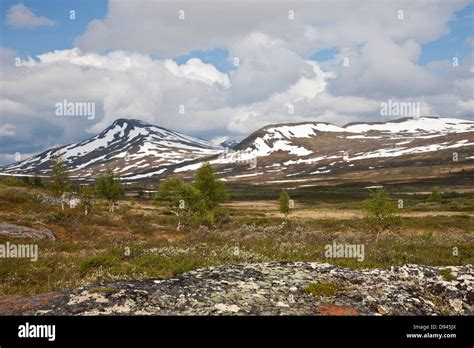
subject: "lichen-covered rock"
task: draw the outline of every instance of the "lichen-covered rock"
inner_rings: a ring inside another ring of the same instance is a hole
[[[175,279],[123,281],[79,288],[74,290],[30,297],[6,296],[0,298],[0,314],[61,315],[441,315],[472,315],[473,295],[473,266],[449,266],[456,280],[446,281],[440,273],[445,267],[432,267],[416,265],[393,267],[389,270],[371,269],[352,269],[337,267],[329,264],[296,262],[292,263],[272,263],[225,265],[200,269],[185,273]],[[304,290],[311,284],[337,284],[338,291],[332,296],[319,296]]]
[[[52,205],[61,206],[61,199],[44,194],[40,195],[38,195],[37,198],[42,204]]]
[[[0,222],[0,236],[4,236],[8,238],[17,239],[43,239],[56,240],[55,236],[49,229],[43,228],[33,228],[2,222]]]

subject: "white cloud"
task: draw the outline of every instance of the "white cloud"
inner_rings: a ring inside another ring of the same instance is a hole
[[[203,63],[199,58],[193,58],[188,60],[186,64],[179,65],[174,61],[169,59],[165,60],[164,64],[167,69],[174,75],[178,77],[185,78],[191,80],[197,80],[211,85],[217,83],[227,88],[230,87],[230,83],[229,78],[226,74],[222,73],[216,69],[213,65]]]
[[[459,100],[457,101],[456,110],[458,115],[463,116],[472,115],[474,108],[474,99],[472,98],[465,101],[461,100]]]
[[[380,121],[380,103],[387,100],[386,96],[357,95],[356,90],[352,93],[337,95],[326,88],[334,81],[342,77],[333,72],[324,72],[317,62],[294,57],[295,67],[270,68],[280,63],[277,57],[275,63],[271,55],[262,63],[256,58],[250,69],[243,69],[248,62],[242,61],[240,69],[229,75],[219,72],[213,65],[206,64],[195,58],[181,65],[169,60],[152,59],[149,55],[116,51],[105,54],[85,53],[78,49],[51,52],[38,56],[38,60],[25,60],[23,66],[6,68],[0,86],[0,109],[3,115],[8,115],[3,122],[20,126],[22,137],[29,139],[28,135],[38,129],[55,134],[55,143],[67,142],[102,130],[119,117],[137,118],[169,128],[200,136],[213,137],[225,134],[233,138],[245,135],[267,124],[315,120],[341,124],[354,121]],[[462,98],[444,93],[440,99],[437,94],[404,99],[423,102],[424,111],[448,116],[469,114],[470,98]],[[64,101],[96,102],[96,120],[88,120],[84,118],[59,118],[54,116],[54,104]],[[285,56],[289,50],[280,46],[264,36],[256,36],[263,40],[257,44],[255,56],[259,56],[258,46],[263,44]],[[371,71],[355,70],[356,78],[364,88],[364,74],[370,75]],[[252,98],[244,93],[246,88],[252,90]],[[185,113],[180,115],[179,106],[184,105]],[[258,65],[264,73],[259,73],[253,65]],[[464,82],[461,74],[456,81]],[[52,136],[40,140],[52,141]],[[58,131],[64,140],[58,140]],[[295,112],[290,112],[290,104]],[[248,47],[256,46],[252,42]]]
[[[10,137],[15,136],[15,131],[14,133],[15,126],[11,124],[3,124],[5,125],[0,125],[0,138],[3,137]]]
[[[429,42],[447,33],[448,23],[453,17],[454,12],[466,6],[470,0],[455,0],[438,2],[402,0],[396,1],[368,1],[362,6],[356,1],[299,1],[283,2],[272,0],[262,0],[250,5],[248,1],[222,0],[218,5],[214,2],[196,2],[191,0],[161,1],[138,0],[134,1],[110,0],[108,13],[105,19],[90,22],[87,31],[75,40],[78,46],[87,50],[101,51],[123,49],[146,53],[153,53],[166,57],[170,57],[189,53],[194,50],[210,49],[219,46],[227,46],[233,41],[248,36],[252,33],[259,32],[284,42],[287,47],[302,55],[308,55],[319,49],[335,47],[352,47],[363,44],[374,35],[383,34],[396,42],[414,40],[419,43]],[[289,18],[289,10],[294,11],[294,19]],[[180,11],[184,11],[184,20],[179,19]],[[399,10],[403,11],[403,19],[399,19]]]
[[[20,4],[13,5],[8,11],[6,18],[6,24],[12,28],[16,28],[33,29],[42,26],[52,26],[56,23],[54,21],[42,16],[37,16],[33,11],[33,10],[27,7],[22,3],[18,3]]]
[[[437,77],[422,67],[416,64],[420,51],[419,45],[411,40],[398,44],[389,38],[380,36],[374,36],[364,44],[358,53],[348,59],[345,66],[343,57],[339,56],[340,61],[336,70],[337,77],[329,82],[329,88],[333,93],[341,95],[354,95],[383,98],[389,96],[408,97],[439,92],[441,85]]]
[[[119,117],[137,118],[168,128],[219,141],[223,135],[231,139],[240,138],[267,124],[308,121],[324,121],[339,124],[356,121],[385,121],[380,115],[380,103],[392,99],[420,102],[424,113],[458,117],[472,117],[472,87],[474,83],[469,60],[461,63],[455,70],[449,61],[432,62],[426,66],[418,65],[422,44],[436,39],[447,33],[449,21],[455,12],[466,5],[468,1],[431,2],[427,1],[368,2],[361,6],[356,2],[278,2],[263,0],[251,6],[246,2],[225,0],[218,6],[214,3],[132,1],[110,0],[106,19],[92,21],[84,34],[75,40],[80,48],[47,52],[34,59],[26,58],[18,68],[12,64],[16,52],[0,47],[2,70],[0,81],[0,104],[1,124],[15,125],[15,139],[24,139],[24,146],[34,138],[39,148],[79,140],[91,133],[99,132]],[[226,73],[196,57],[180,65],[170,58],[174,56],[223,46],[229,53],[229,59],[239,58],[240,66]],[[96,103],[96,120],[82,118],[58,118],[54,116],[54,104],[64,100]],[[338,53],[335,58],[322,64],[311,60],[310,56],[318,50],[335,48]],[[184,9],[186,18],[182,21],[178,19],[179,9]],[[290,9],[295,11],[295,19],[290,21],[287,14]],[[399,9],[404,10],[404,20],[397,19]],[[342,62],[348,56],[350,64],[344,68]],[[184,114],[180,113],[180,106],[185,106]]]
[[[232,88],[229,101],[233,105],[258,101],[270,97],[272,94],[284,91],[291,85],[297,81],[301,76],[313,74],[312,67],[307,64],[304,59],[284,46],[282,41],[273,39],[267,35],[260,33],[253,33],[232,43],[230,50],[231,57],[240,57],[240,67],[231,74]]]

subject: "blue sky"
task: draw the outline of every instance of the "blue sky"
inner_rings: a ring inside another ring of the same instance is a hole
[[[1,24],[1,45],[16,50],[21,57],[30,56],[35,56],[42,53],[54,50],[72,48],[75,37],[83,33],[87,25],[91,20],[103,18],[107,12],[107,0],[101,0],[24,0],[20,1],[10,0],[3,0],[0,2],[2,19]],[[37,15],[45,16],[55,21],[57,25],[50,27],[41,27],[31,30],[11,28],[6,24],[5,17],[8,9],[21,2],[28,8],[33,9]],[[70,20],[69,16],[69,10],[76,10],[76,20]]]
[[[445,36],[435,41],[422,45],[422,52],[419,63],[423,65],[431,61],[449,59],[454,55],[471,60],[474,58],[473,53],[473,46],[469,47],[465,43],[468,38],[473,36],[474,18],[474,1],[472,3],[456,13],[456,17],[449,23],[450,32]]]
[[[327,1],[254,2],[251,7],[246,1],[230,0],[218,6],[211,1],[91,0],[0,0],[0,164],[13,161],[15,152],[34,154],[53,146],[79,141],[98,133],[118,118],[134,118],[209,140],[241,139],[258,128],[273,123],[320,121],[341,125],[351,122],[388,121],[380,113],[380,105],[388,100],[420,102],[423,115],[430,115],[474,119],[473,51],[474,47],[474,2],[466,0],[427,1]],[[54,105],[65,100],[95,103],[97,114],[94,119],[54,117]],[[176,14],[184,8],[187,18],[181,21]],[[401,21],[396,17],[400,8],[407,16]],[[23,59],[19,68],[13,64],[17,57]],[[453,56],[459,59],[459,67],[452,64]],[[70,10],[74,10],[77,18],[70,20]],[[177,112],[181,106],[186,106],[184,115]],[[296,14],[292,20],[288,15],[289,9]],[[235,58],[239,58],[240,66],[232,64]],[[295,113],[287,113],[290,104]],[[351,60],[348,66],[343,65],[344,60]]]

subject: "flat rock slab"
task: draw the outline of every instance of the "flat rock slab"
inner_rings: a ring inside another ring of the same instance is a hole
[[[53,233],[49,230],[45,228],[33,228],[2,222],[0,222],[0,236],[5,236],[9,238],[20,239],[48,239],[54,241],[56,239]]]
[[[296,262],[226,265],[205,268],[185,273],[175,279],[155,280],[118,281],[30,297],[6,296],[0,297],[0,315],[7,315],[443,315],[473,315],[472,306],[474,302],[473,283],[473,266],[432,267],[416,265],[393,267],[389,270],[371,269],[353,269],[337,267],[329,264]],[[328,283],[337,284],[341,290],[330,296],[319,296],[307,293],[303,290],[311,283]],[[457,280],[445,281],[439,272],[448,267]]]

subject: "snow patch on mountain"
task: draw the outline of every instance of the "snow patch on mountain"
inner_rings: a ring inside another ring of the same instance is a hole
[[[440,135],[453,133],[474,132],[474,122],[460,119],[450,118],[421,117],[419,118],[406,119],[402,121],[394,121],[377,124],[369,124],[365,123],[349,125],[344,127],[348,132],[359,133],[366,133],[375,131],[394,134],[399,133],[417,135]]]
[[[430,152],[448,149],[456,148],[464,146],[474,145],[474,142],[469,143],[465,141],[460,141],[453,144],[448,145],[444,143],[440,144],[433,144],[425,146],[418,146],[410,148],[392,148],[380,149],[376,151],[364,153],[363,155],[348,158],[348,161],[353,161],[371,158],[386,157],[395,157],[410,154],[414,154],[421,153]]]
[[[85,141],[75,144],[71,144],[50,150],[21,162],[4,167],[3,171],[7,173],[21,173],[33,171],[44,173],[50,172],[52,158],[57,154],[61,155],[66,166],[72,175],[83,176],[97,175],[104,172],[109,168],[115,170],[124,177],[131,178],[141,178],[163,173],[167,167],[217,154],[223,151],[221,147],[207,141],[155,126],[136,120],[118,119],[109,127],[99,134]],[[137,174],[138,172],[147,170],[147,173]]]
[[[333,174],[339,170],[354,167],[353,161],[374,159],[374,163],[370,163],[370,168],[380,167],[377,162],[400,156],[412,155],[473,146],[474,121],[450,118],[421,117],[412,119],[408,118],[382,123],[369,123],[349,124],[342,127],[321,122],[274,125],[267,126],[252,134],[233,149],[227,149],[208,141],[176,132],[135,120],[119,119],[101,133],[82,142],[51,149],[23,161],[0,169],[4,173],[27,175],[48,175],[51,169],[51,161],[56,154],[61,154],[71,175],[77,177],[94,177],[104,173],[109,169],[115,169],[124,179],[137,180],[174,172],[179,173],[196,170],[206,161],[218,166],[219,175],[227,175],[233,172],[233,178],[240,179],[266,174],[275,178],[285,176]],[[468,150],[461,158],[468,160],[473,158]]]

